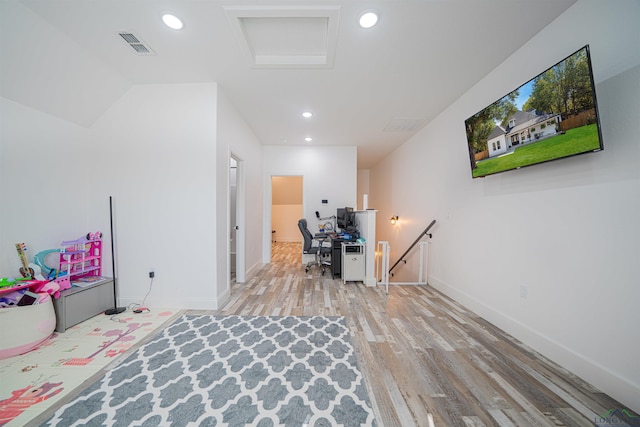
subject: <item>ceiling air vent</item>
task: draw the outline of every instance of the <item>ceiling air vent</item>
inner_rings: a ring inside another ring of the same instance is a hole
[[[118,33],[123,40],[130,46],[140,55],[155,55],[155,52],[147,45],[138,36],[131,32],[123,32]]]

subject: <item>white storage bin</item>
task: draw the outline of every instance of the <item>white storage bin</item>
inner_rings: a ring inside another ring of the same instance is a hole
[[[51,298],[38,304],[26,306],[17,306],[0,308],[0,359],[6,358],[25,353],[36,347],[48,339],[52,334],[56,325],[56,318]]]

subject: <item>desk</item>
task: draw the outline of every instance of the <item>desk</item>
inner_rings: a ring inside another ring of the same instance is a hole
[[[342,244],[345,240],[341,238],[336,235],[330,235],[331,249],[331,268],[332,278],[334,279],[341,276],[341,268]]]

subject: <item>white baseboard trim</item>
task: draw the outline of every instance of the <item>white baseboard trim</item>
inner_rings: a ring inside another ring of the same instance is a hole
[[[214,299],[192,299],[171,300],[171,306],[163,305],[161,306],[165,308],[180,309],[207,310],[218,310],[218,300]],[[140,304],[140,298],[134,298],[120,297],[118,306],[128,307],[132,304]],[[144,305],[152,310],[154,310],[153,300],[151,303],[147,303]]]
[[[364,282],[367,287],[375,287],[377,284],[377,279],[374,277],[366,277]]]
[[[482,302],[455,288],[434,276],[430,276],[428,282],[433,287],[480,316],[489,322],[500,328],[541,354],[576,375],[580,377],[636,412],[640,412],[640,387],[632,383],[612,372],[606,367],[586,358],[560,343],[543,335],[518,321],[496,310]],[[606,408],[610,409],[623,409],[621,408]]]
[[[120,307],[128,307],[133,304],[138,305],[142,302],[139,298],[129,298],[123,297],[119,295],[118,298],[118,302],[117,306]],[[180,307],[168,307],[171,308],[182,308]],[[145,304],[148,305],[150,304]]]
[[[391,286],[395,285],[410,286],[426,286],[429,284],[425,282],[389,282],[390,287]]]
[[[219,294],[217,299],[216,310],[217,310],[224,306],[229,299],[230,297],[230,289],[226,289],[223,293]]]

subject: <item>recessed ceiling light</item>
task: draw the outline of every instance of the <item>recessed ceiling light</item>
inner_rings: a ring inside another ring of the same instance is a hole
[[[161,17],[163,21],[169,28],[177,30],[182,29],[184,25],[183,24],[181,20],[175,16],[171,14],[165,14]]]
[[[377,12],[370,10],[367,11],[365,11],[360,15],[359,19],[359,23],[362,28],[370,28],[377,24],[378,19],[378,15]]]
[[[313,116],[313,113],[306,111],[308,112],[303,112],[302,115],[304,118],[309,118]]]
[[[310,137],[306,137],[305,140],[307,142],[311,142],[312,140],[312,138]]]

